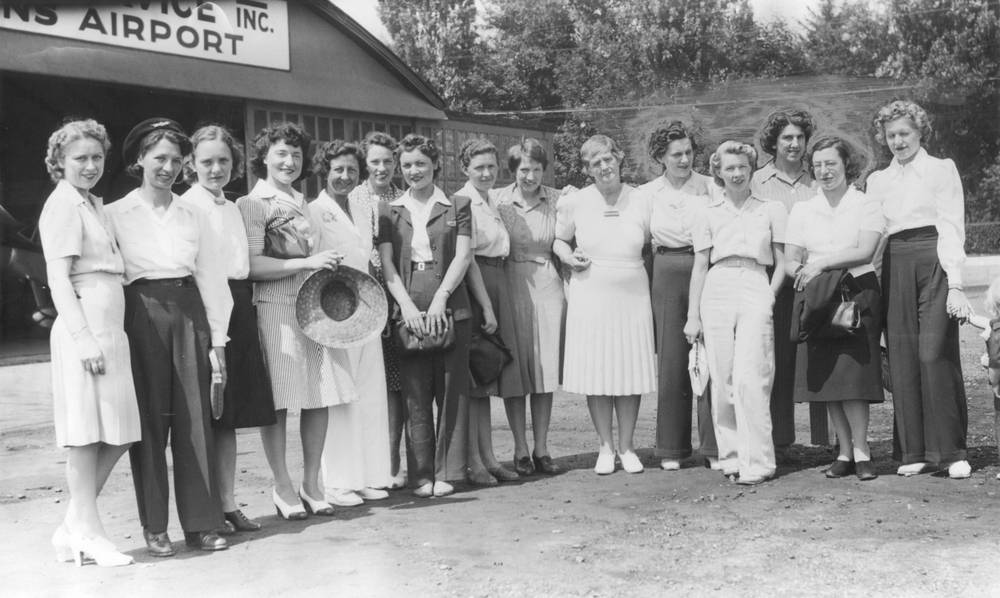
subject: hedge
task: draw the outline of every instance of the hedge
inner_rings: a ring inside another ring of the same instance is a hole
[[[993,255],[1000,254],[1000,222],[989,222],[985,223],[966,223],[966,238],[965,249],[968,254],[986,254]]]

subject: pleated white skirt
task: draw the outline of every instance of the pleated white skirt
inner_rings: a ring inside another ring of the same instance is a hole
[[[653,323],[647,275],[641,261],[608,260],[594,259],[587,270],[573,273],[567,289],[567,311],[563,384],[563,390],[579,394],[620,396],[651,392],[656,390]]]
[[[124,331],[124,296],[120,275],[93,273],[74,277],[73,284],[89,328],[104,355],[105,373],[97,376],[84,370],[74,341],[62,318],[56,318],[50,334],[54,420],[57,441],[60,446],[83,446],[98,442],[120,445],[141,441],[141,429],[136,395],[133,382],[128,339]]]

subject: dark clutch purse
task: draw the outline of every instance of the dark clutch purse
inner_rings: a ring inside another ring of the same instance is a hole
[[[447,326],[445,333],[434,335],[422,335],[409,329],[401,318],[397,317],[393,322],[393,334],[397,346],[401,355],[408,355],[420,353],[446,352],[454,346],[455,340],[455,327],[452,313],[449,308],[446,312]]]
[[[309,241],[295,225],[295,218],[284,216],[275,216],[268,221],[265,226],[264,249],[265,256],[281,259],[304,258],[310,255]]]
[[[514,360],[511,352],[497,335],[481,332],[472,336],[469,350],[470,370],[474,385],[478,387],[488,385],[499,378],[503,369]]]

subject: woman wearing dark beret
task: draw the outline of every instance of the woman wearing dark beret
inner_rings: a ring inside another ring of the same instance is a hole
[[[142,426],[142,441],[133,445],[130,454],[140,519],[149,551],[153,556],[172,556],[175,552],[167,533],[169,510],[168,464],[164,455],[169,437],[172,454],[177,507],[187,545],[204,550],[227,549],[227,542],[215,533],[224,523],[215,481],[213,436],[211,427],[210,386],[213,376],[224,383],[227,334],[232,299],[214,252],[207,223],[199,211],[170,191],[192,146],[177,122],[157,117],[138,124],[124,140],[123,155],[129,174],[141,180],[141,186],[106,208],[125,264],[125,328],[130,340],[132,367]]]

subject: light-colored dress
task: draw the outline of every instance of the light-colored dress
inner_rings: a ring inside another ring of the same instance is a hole
[[[62,316],[55,320],[50,335],[55,431],[59,446],[83,446],[97,442],[118,445],[141,441],[141,426],[131,367],[129,343],[124,330],[124,297],[122,288],[123,262],[110,230],[101,199],[93,196],[87,201],[67,182],[61,180],[46,201],[39,220],[40,234],[46,261],[54,261],[68,257],[74,258],[70,271],[70,280],[77,295],[88,327],[104,356],[105,374],[95,375],[84,370],[73,338]]]
[[[555,391],[560,381],[562,350],[562,334],[565,310],[564,286],[559,270],[559,264],[552,252],[552,245],[555,238],[556,213],[559,190],[542,186],[538,204],[531,208],[521,196],[515,183],[500,190],[497,199],[497,209],[510,237],[510,251],[505,268],[508,287],[513,309],[519,368],[525,388],[529,393],[546,393]]]
[[[335,489],[359,490],[366,487],[383,488],[391,483],[387,394],[381,337],[376,337],[364,345],[347,349],[350,370],[358,395],[358,401],[332,407],[322,460],[323,483],[328,492]],[[374,204],[359,198],[349,199],[350,217],[325,190],[307,207],[319,230],[319,251],[333,249],[345,256],[342,265],[367,272],[373,245]]]
[[[264,356],[270,375],[275,409],[315,409],[352,402],[357,399],[357,393],[350,370],[347,352],[343,349],[331,349],[317,344],[302,333],[295,318],[295,302],[298,289],[311,272],[304,272],[281,279],[266,281],[254,281],[254,298],[258,308],[258,319]],[[276,189],[263,180],[259,180],[249,194],[236,201],[244,220],[251,257],[263,255],[264,249],[265,226],[269,219],[277,215],[289,217],[299,216],[309,221],[307,205],[303,196],[296,191],[293,197]],[[308,237],[315,239],[316,223],[309,222]],[[316,252],[316,242],[312,243],[312,251]]]
[[[631,196],[634,188],[624,184],[615,205],[609,205],[595,186],[591,185],[560,200],[556,226],[556,238],[569,242],[575,238],[577,247],[583,250],[592,262],[586,270],[572,273],[567,290],[567,308],[563,387],[565,391],[591,395],[623,396],[651,392],[656,389],[653,326],[648,280],[642,258],[642,249],[649,239],[649,206],[642,195]]]

